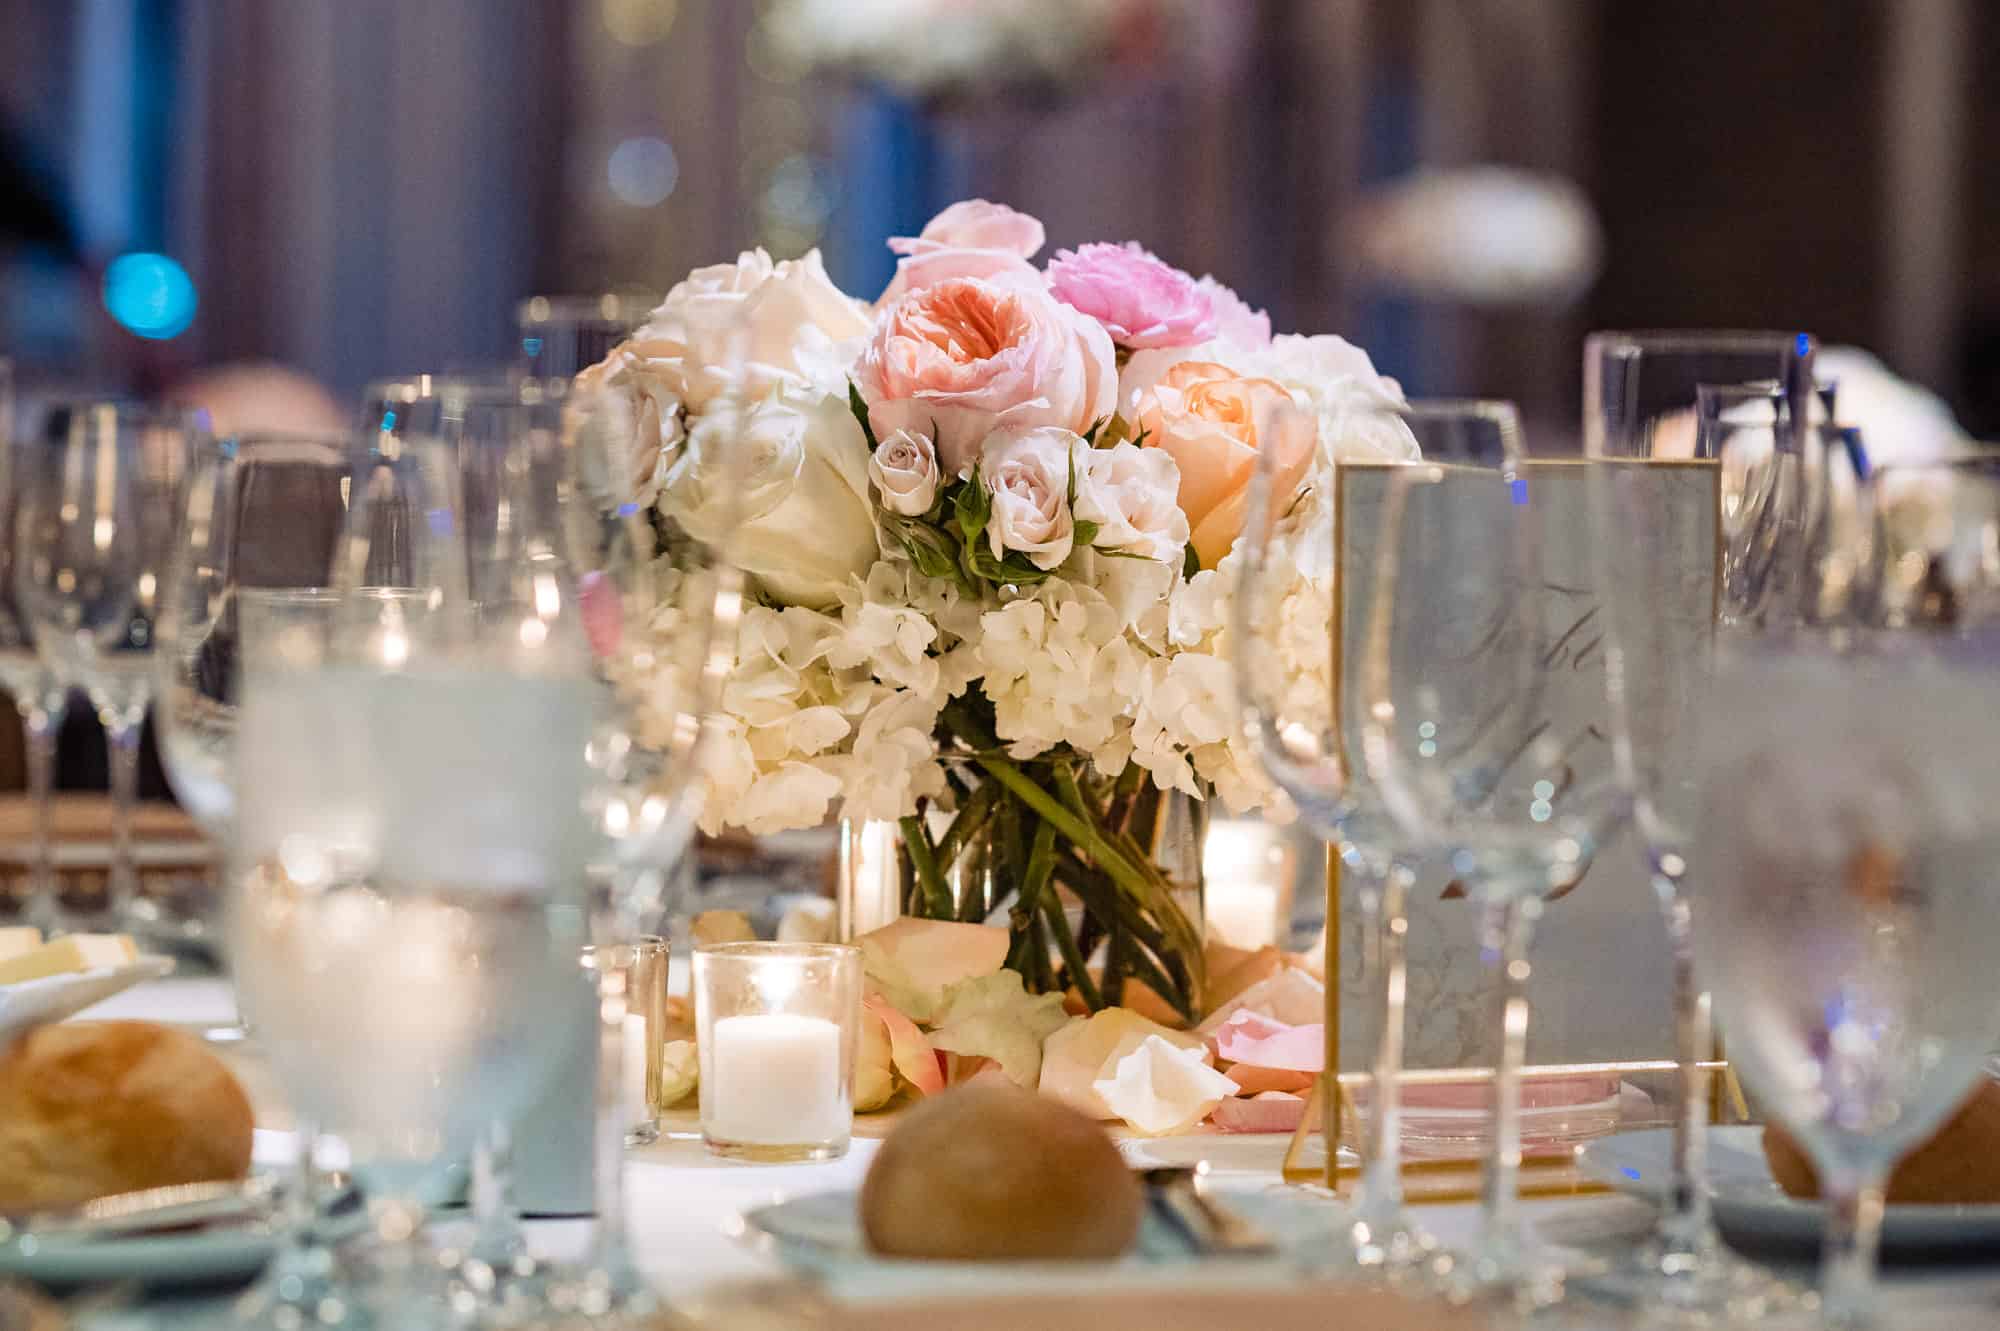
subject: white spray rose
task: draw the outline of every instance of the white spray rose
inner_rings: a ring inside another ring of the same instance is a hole
[[[729,545],[734,559],[773,598],[788,605],[830,608],[853,580],[865,576],[879,553],[867,481],[864,437],[844,401],[807,392],[780,392],[747,408],[732,398],[717,398],[690,426],[685,444],[665,474],[658,507],[697,539],[714,544],[727,535],[732,516],[738,524]]]
[[[986,529],[994,558],[1002,559],[1007,551],[1023,552],[1038,569],[1051,570],[1062,564],[1073,548],[1074,524],[1068,497],[1073,465],[1081,472],[1086,447],[1079,435],[1057,426],[995,431],[980,446],[980,482],[990,494],[991,515]]]
[[[1190,534],[1188,519],[1176,500],[1181,476],[1173,457],[1163,449],[1143,448],[1121,442],[1109,449],[1093,449],[1085,454],[1085,465],[1079,469],[1075,518],[1100,524],[1092,544],[1101,549],[1119,550],[1178,565]]]
[[[869,461],[869,474],[880,494],[883,507],[894,513],[905,516],[920,516],[928,511],[935,499],[939,482],[936,454],[931,440],[923,434],[908,430],[898,430],[880,443]]]
[[[775,263],[760,249],[741,253],[736,263],[699,268],[674,287],[620,352],[634,360],[641,375],[659,379],[666,393],[695,410],[735,388],[759,397],[779,387],[815,389],[824,394],[845,396],[847,370],[871,326],[866,308],[834,287],[816,249],[796,260]]]

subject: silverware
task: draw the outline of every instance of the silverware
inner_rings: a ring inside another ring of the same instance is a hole
[[[1175,1227],[1200,1255],[1217,1256],[1268,1255],[1276,1251],[1276,1243],[1263,1229],[1207,1195],[1205,1188],[1206,1162],[1198,1166],[1153,1168],[1140,1171],[1149,1206]]]
[[[108,1237],[193,1225],[264,1219],[271,1213],[281,1181],[274,1175],[255,1175],[243,1180],[192,1183],[107,1195],[68,1210],[30,1214],[0,1221],[0,1239],[17,1241],[30,1237]]]

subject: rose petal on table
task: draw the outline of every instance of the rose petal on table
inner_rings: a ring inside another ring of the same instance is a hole
[[[863,997],[863,1011],[879,1023],[888,1042],[891,1061],[896,1072],[921,1095],[935,1094],[944,1088],[944,1080],[934,1048],[916,1024],[878,995],[870,994]]]
[[[1059,994],[1029,995],[1019,972],[1003,970],[951,985],[936,1016],[930,1038],[933,1047],[961,1055],[989,1057],[999,1062],[1016,1085],[1033,1089],[1039,1081],[1045,1040],[1068,1022]]]
[[[1289,1092],[1310,1089],[1315,1074],[1283,1068],[1263,1067],[1239,1063],[1229,1067],[1224,1073],[1239,1086],[1241,1094],[1246,1097],[1268,1092]]]
[[[663,1108],[670,1108],[685,1100],[697,1089],[699,1065],[695,1043],[690,1040],[668,1041],[662,1048],[661,1077],[657,1103]]]
[[[1001,927],[904,917],[854,939],[862,952],[864,970],[870,982],[892,1005],[915,1021],[929,1021],[942,1003],[945,990],[955,984],[993,974],[1004,966],[1010,941],[1008,929]]]
[[[1206,1049],[1181,1047],[1158,1035],[1149,1035],[1118,1062],[1114,1075],[1094,1083],[1092,1087],[1117,1116],[1141,1133],[1154,1136],[1169,1135],[1191,1128],[1239,1090],[1234,1082],[1205,1063]]]
[[[1249,1098],[1233,1098],[1222,1101],[1212,1112],[1212,1121],[1225,1133],[1290,1133],[1295,1131],[1303,1117],[1307,1102],[1302,1096],[1281,1092],[1268,1092]]]
[[[1296,1026],[1325,1020],[1325,989],[1321,982],[1302,970],[1287,967],[1270,977],[1251,986],[1211,1014],[1198,1029],[1204,1037],[1214,1034],[1237,1012],[1246,1010]]]
[[[1203,1048],[1200,1037],[1184,1031],[1176,1031],[1124,1008],[1108,1008],[1088,1017],[1076,1017],[1045,1040],[1038,1090],[1095,1119],[1106,1120],[1118,1117],[1093,1087],[1096,1081],[1112,1076],[1119,1061],[1150,1036],[1158,1036],[1181,1048]]]
[[[1219,1058],[1235,1064],[1246,1064],[1268,1069],[1283,1069],[1298,1073],[1318,1073],[1325,1066],[1325,1027],[1321,1022],[1288,1025],[1255,1013],[1239,1011],[1213,1035],[1213,1044]]]
[[[1236,998],[1249,988],[1280,973],[1285,967],[1284,958],[1275,947],[1267,946],[1252,952],[1246,952],[1225,966],[1212,965],[1209,971],[1210,981],[1203,992],[1211,1013],[1228,1008]]]

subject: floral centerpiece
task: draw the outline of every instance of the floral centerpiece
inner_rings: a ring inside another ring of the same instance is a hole
[[[1147,990],[1163,1022],[1191,1027],[1209,1013],[1199,921],[1157,851],[1162,811],[1169,797],[1290,816],[1247,746],[1230,675],[1227,599],[1253,465],[1268,450],[1279,478],[1272,558],[1287,574],[1264,657],[1305,716],[1327,707],[1332,580],[1328,472],[1337,458],[1413,456],[1408,436],[1370,434],[1362,410],[1401,399],[1360,350],[1334,336],[1273,335],[1268,317],[1211,277],[1194,278],[1134,244],[1086,244],[1037,266],[1043,225],[1008,207],[977,200],[952,205],[915,236],[891,239],[898,272],[873,304],[838,291],[815,254],[775,263],[760,250],[691,274],[583,383],[619,404],[634,496],[660,523],[706,537],[733,506],[732,557],[751,579],[702,818],[705,829],[764,833],[819,824],[831,814],[896,823],[911,867],[905,914],[951,919],[968,914],[948,879],[968,854],[984,856],[1007,895],[978,909],[1005,940],[992,968],[1019,976],[1014,994],[1056,993],[1093,1012]],[[634,638],[670,643],[681,613],[670,600],[636,609]]]

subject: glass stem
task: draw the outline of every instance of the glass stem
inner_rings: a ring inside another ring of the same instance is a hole
[[[47,929],[58,928],[61,921],[60,897],[54,862],[53,795],[58,742],[67,702],[58,691],[50,690],[23,711],[26,773],[33,810],[33,835],[29,904],[29,920]]]
[[[106,724],[112,816],[112,854],[108,885],[108,905],[115,928],[130,928],[138,895],[138,880],[132,847],[132,823],[138,792],[140,752],[144,723],[108,717]]]
[[[1377,1242],[1402,1223],[1403,1197],[1400,1140],[1400,1087],[1405,1037],[1407,897],[1414,876],[1404,864],[1390,860],[1373,882],[1364,882],[1360,894],[1364,929],[1372,939],[1370,949],[1379,1021],[1372,1075],[1371,1100],[1362,1183],[1355,1207],[1358,1220],[1372,1231]]]
[[[1490,1088],[1491,1147],[1482,1183],[1482,1264],[1494,1267],[1487,1277],[1504,1280],[1515,1271],[1525,1246],[1519,1205],[1518,1182],[1521,1159],[1521,1090],[1529,1017],[1528,987],[1531,971],[1528,953],[1534,925],[1541,911],[1541,900],[1503,887],[1482,907],[1481,956],[1494,971],[1495,1061]]]
[[[1715,1243],[1710,1201],[1705,1187],[1708,1116],[1707,1075],[1700,1066],[1711,1051],[1709,998],[1696,981],[1690,911],[1675,881],[1656,875],[1655,886],[1663,905],[1671,949],[1676,1063],[1676,1100],[1667,1194],[1659,1219],[1657,1235],[1663,1271],[1675,1275],[1691,1269]]]
[[[296,1154],[291,1185],[285,1193],[281,1241],[266,1273],[238,1304],[241,1321],[251,1321],[279,1306],[300,1309],[301,1326],[319,1317],[315,1308],[328,1293],[333,1267],[333,1255],[320,1232],[321,1187],[316,1162],[317,1132],[311,1120],[300,1118],[295,1126]]]
[[[1835,1331],[1858,1331],[1875,1326],[1875,1289],[1881,1225],[1884,1210],[1887,1169],[1879,1166],[1849,1167],[1822,1170],[1828,1202],[1827,1225],[1823,1248],[1820,1291],[1825,1325]]]
[[[623,956],[614,960],[612,955],[628,949],[598,948],[597,982],[599,1023],[599,1052],[594,1110],[593,1162],[594,1166],[595,1221],[589,1266],[594,1275],[611,1283],[613,1295],[624,1293],[622,1286],[637,1279],[628,1244],[623,1169],[629,1114],[622,1100],[625,1049],[624,1026],[629,1007],[630,968]]]
[[[512,1191],[512,1137],[509,1123],[497,1118],[489,1123],[474,1151],[469,1202],[476,1227],[471,1250],[472,1257],[496,1269],[510,1265],[525,1251],[525,1241]]]

